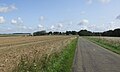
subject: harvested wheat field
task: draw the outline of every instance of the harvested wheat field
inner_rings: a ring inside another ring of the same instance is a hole
[[[13,68],[14,70],[15,68],[19,63],[22,55],[23,56],[27,56],[29,60],[29,61],[33,61],[31,60],[34,59],[37,53],[39,56],[40,59],[43,55],[47,55],[49,58],[49,55],[55,52],[58,52],[59,53],[62,49],[63,48],[74,39],[76,38],[72,36],[34,36],[36,37],[32,36],[34,37],[30,36],[32,37],[0,37],[0,72],[12,72]]]

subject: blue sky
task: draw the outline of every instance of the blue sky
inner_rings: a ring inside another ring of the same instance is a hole
[[[0,0],[0,33],[4,33],[23,32],[32,32],[40,30],[55,31],[60,31],[73,30],[78,31],[82,29],[86,29],[92,31],[105,31],[111,29],[119,28],[120,26],[120,4],[120,0]]]

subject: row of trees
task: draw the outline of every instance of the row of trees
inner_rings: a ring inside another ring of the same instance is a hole
[[[113,29],[115,30],[111,30],[102,32],[93,32],[85,30],[82,30],[77,33],[81,36],[107,36],[120,37],[120,29]]]
[[[110,30],[102,33],[103,36],[111,36],[120,37],[120,29],[116,29],[114,30]]]
[[[52,31],[48,32],[44,31],[45,30],[41,31],[38,31],[33,33],[33,36],[48,35],[73,35],[86,36],[111,36],[120,37],[120,29],[114,29],[116,30],[111,30],[103,32],[93,32],[85,30],[81,30],[77,32],[78,31],[73,31],[59,32],[50,32]]]
[[[54,32],[50,31],[51,32],[47,32],[44,30],[42,31],[38,31],[33,33],[33,37],[34,36],[47,35],[78,35],[78,32],[76,31],[72,31],[60,32],[56,32],[58,31]]]

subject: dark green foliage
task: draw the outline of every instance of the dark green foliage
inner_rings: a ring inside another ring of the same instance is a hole
[[[78,32],[79,36],[92,36],[92,32],[86,30],[82,30]]]
[[[60,32],[53,32],[54,35],[60,35]]]
[[[74,31],[66,31],[66,35],[78,35],[78,32]]]
[[[53,34],[51,30],[50,32],[46,33],[49,35],[52,35]]]
[[[33,36],[37,36],[46,35],[47,34],[45,30],[41,31],[38,31],[33,33]]]
[[[116,30],[111,30],[103,32],[102,35],[103,36],[109,36],[120,37],[120,29],[114,29]]]
[[[80,30],[78,33],[79,36],[107,36],[120,37],[120,29],[114,29],[116,30],[111,30],[103,32],[93,32],[85,30]]]

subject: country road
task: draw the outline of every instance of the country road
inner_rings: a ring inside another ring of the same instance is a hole
[[[74,61],[73,68],[73,72],[120,72],[120,55],[118,55],[101,47],[83,38],[79,38],[77,47]]]

